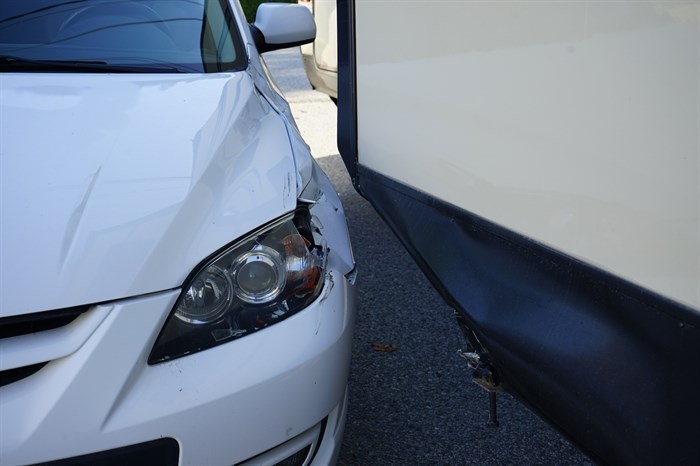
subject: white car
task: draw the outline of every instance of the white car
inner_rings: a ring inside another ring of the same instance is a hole
[[[3,3],[0,9],[0,375],[0,464],[214,464],[327,465],[335,462],[343,433],[354,309],[354,263],[341,202],[301,138],[284,99],[276,92],[258,53],[311,41],[316,30],[307,9],[297,5],[262,5],[253,26],[246,24],[238,2],[194,0],[92,1],[26,0]]]
[[[320,92],[327,94],[333,101],[337,103],[338,91],[338,68],[336,10],[337,12],[336,0],[298,0],[299,4],[306,6],[312,13],[316,22],[317,32],[315,42],[301,46],[301,53],[304,66],[307,76],[313,88]]]

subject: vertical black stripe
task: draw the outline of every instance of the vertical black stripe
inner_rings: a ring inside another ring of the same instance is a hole
[[[356,82],[355,37],[355,11],[354,0],[337,0],[338,58],[338,127],[337,143],[340,153],[355,187],[359,189],[357,174],[358,155],[357,140],[357,105]]]

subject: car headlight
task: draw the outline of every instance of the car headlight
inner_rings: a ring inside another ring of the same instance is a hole
[[[153,364],[197,352],[242,337],[285,319],[309,305],[319,294],[322,289],[326,255],[326,246],[315,244],[308,209],[300,208],[295,212],[267,226],[229,247],[201,265],[187,282],[155,344],[148,361]]]

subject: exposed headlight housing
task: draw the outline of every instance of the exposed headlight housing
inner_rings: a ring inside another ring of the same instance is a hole
[[[152,351],[148,363],[154,364],[203,350],[244,336],[281,321],[309,305],[321,292],[327,255],[326,246],[315,244],[308,209],[300,208],[294,213],[274,222],[224,250],[198,268],[187,282]]]

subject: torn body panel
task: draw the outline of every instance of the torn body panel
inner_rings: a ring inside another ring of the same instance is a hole
[[[457,310],[466,327],[476,335],[479,355],[486,355],[500,377],[499,383],[554,425],[595,460],[610,464],[693,464],[698,458],[696,440],[700,434],[697,419],[700,403],[697,393],[700,381],[700,315],[694,311],[500,227],[474,215],[399,184],[360,166],[359,171],[363,192],[399,238],[447,302]]]

